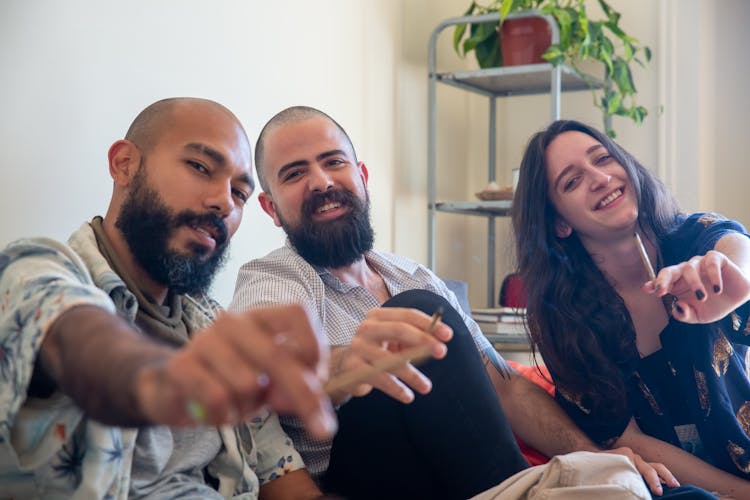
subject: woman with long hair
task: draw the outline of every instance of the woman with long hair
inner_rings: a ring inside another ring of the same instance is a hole
[[[750,327],[747,323],[750,294],[750,239],[741,224],[711,213],[684,215],[664,185],[629,153],[600,131],[575,121],[557,121],[531,138],[522,161],[512,217],[519,271],[527,293],[527,321],[533,349],[540,353],[556,385],[556,399],[590,438],[604,447],[628,446],[647,460],[665,463],[679,480],[739,498],[750,498]],[[639,239],[657,274],[652,279],[639,249]]]

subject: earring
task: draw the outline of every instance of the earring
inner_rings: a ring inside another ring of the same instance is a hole
[[[555,224],[556,234],[559,238],[563,239],[569,237],[572,233],[572,228],[568,224],[561,220],[558,220]]]

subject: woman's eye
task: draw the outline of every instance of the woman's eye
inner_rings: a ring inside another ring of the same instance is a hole
[[[575,187],[578,182],[579,177],[577,175],[576,177],[572,177],[565,181],[563,185],[563,189],[564,191],[568,191]]]
[[[607,154],[606,154],[598,157],[595,161],[596,164],[599,165],[607,162],[612,158],[611,155]]]

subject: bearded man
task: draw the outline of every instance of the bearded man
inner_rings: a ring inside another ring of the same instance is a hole
[[[0,254],[0,498],[225,498],[236,494],[246,498],[316,498],[320,493],[269,407],[299,415],[315,437],[331,437],[336,421],[318,377],[327,367],[327,348],[318,341],[311,319],[301,306],[249,310],[240,314],[223,314],[214,322],[219,305],[205,294],[241,221],[244,207],[254,188],[250,147],[245,131],[235,116],[221,104],[203,99],[173,98],[152,103],[135,118],[125,137],[109,148],[109,170],[115,184],[107,213],[83,224],[65,244],[42,238],[18,240]],[[293,349],[275,339],[281,333]]]

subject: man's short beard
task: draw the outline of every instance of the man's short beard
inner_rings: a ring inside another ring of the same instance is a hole
[[[173,292],[179,294],[192,294],[205,293],[211,284],[215,274],[226,261],[229,239],[225,223],[217,214],[211,213],[200,214],[187,210],[176,213],[166,206],[158,193],[146,185],[143,163],[133,181],[131,190],[122,206],[116,222],[135,260],[153,280],[167,287]],[[180,226],[194,227],[199,225],[212,225],[218,234],[215,250],[208,256],[209,249],[197,244],[192,244],[186,254],[169,248],[169,242]]]
[[[357,261],[368,251],[373,248],[374,234],[369,217],[369,196],[364,202],[351,192],[342,189],[315,193],[302,204],[301,217],[298,227],[293,227],[278,215],[279,219],[293,246],[308,263],[315,266],[335,269],[347,266]],[[319,207],[331,202],[338,202],[344,207],[349,207],[349,211],[339,218],[328,221],[315,221],[313,215]]]

